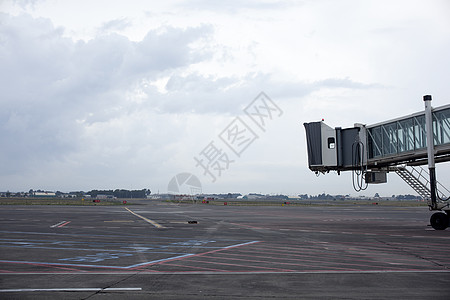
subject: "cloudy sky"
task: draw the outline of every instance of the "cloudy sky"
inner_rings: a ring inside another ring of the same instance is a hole
[[[205,193],[219,192],[307,194],[354,194],[350,174],[317,176],[308,170],[303,123],[323,119],[332,127],[352,127],[354,123],[373,124],[423,110],[422,95],[433,94],[433,107],[450,103],[450,3],[444,0],[418,1],[339,1],[323,0],[313,1],[241,0],[220,1],[198,0],[189,1],[33,0],[14,1],[0,0],[0,191],[26,191],[30,188],[65,191],[120,188],[133,189],[149,188],[154,192],[167,193],[168,184],[175,175],[186,171],[198,177]],[[371,196],[377,192],[383,195],[415,193],[394,174],[390,174],[388,184],[371,186],[363,194]],[[265,119],[252,119],[246,113],[260,103],[266,103]],[[214,157],[217,164],[206,173],[201,164]],[[448,166],[440,164],[437,176],[447,173]]]

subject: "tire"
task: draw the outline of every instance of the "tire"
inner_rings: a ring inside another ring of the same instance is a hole
[[[430,219],[431,226],[436,230],[444,230],[448,227],[449,223],[449,218],[447,214],[443,212],[437,212],[432,215]]]

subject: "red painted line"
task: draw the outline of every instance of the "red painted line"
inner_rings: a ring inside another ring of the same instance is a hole
[[[359,269],[354,269],[347,267],[336,267],[328,265],[323,266],[316,264],[322,261],[312,261],[297,259],[287,259],[295,262],[289,263],[291,262],[283,262],[287,260],[277,261],[273,260],[273,257],[268,257],[260,256],[252,256],[252,258],[257,258],[268,259],[270,260],[259,260],[239,258],[233,258],[219,257],[218,259],[240,260],[245,261],[259,263],[273,264],[280,265],[287,265],[292,267],[311,268],[325,269],[329,268],[330,269],[350,271],[356,271]],[[342,263],[337,264],[346,266],[351,264]],[[226,253],[225,256],[236,255],[234,254]]]
[[[352,254],[348,253],[338,255],[340,256],[338,257],[350,259],[354,262],[358,261],[361,262],[371,262],[377,258],[386,263],[397,263],[417,265],[421,266],[424,262],[423,260],[419,260],[415,257],[411,257],[410,253],[414,252],[423,256],[427,257],[427,251],[422,251],[414,246],[412,245],[387,246],[379,245],[379,243],[369,243],[359,244],[344,242],[339,244],[346,245],[353,250],[359,251],[360,255],[356,253]],[[258,250],[264,250],[266,253],[269,252],[273,254],[278,252],[277,256],[282,257],[286,256],[295,257],[317,257],[316,250],[321,251],[322,249],[321,255],[328,258],[335,257],[330,251],[329,249],[321,248],[323,249],[318,248],[314,249],[310,247],[305,247],[301,246],[297,247],[292,246],[288,248],[286,247],[269,247],[259,246]],[[441,257],[437,256],[433,256],[434,259],[440,259],[447,258],[448,254],[445,254]],[[329,245],[324,243],[323,247],[327,247]],[[372,260],[367,259],[366,256],[373,258]],[[380,253],[380,251],[385,251],[388,253]],[[249,252],[244,250],[243,252]],[[301,250],[301,256],[299,254]]]
[[[206,271],[222,272],[226,272],[226,270],[219,269],[215,269],[202,267],[198,267],[194,266],[184,265],[169,263],[170,266],[174,266],[189,269],[196,269]],[[179,271],[182,272],[196,272],[194,271]]]
[[[193,256],[188,254],[180,257],[180,256],[172,258],[165,259],[159,260],[155,262],[151,262],[142,264],[137,265],[139,266],[132,267],[128,267],[127,269],[132,270],[136,270],[151,266],[165,263],[175,261],[185,259],[186,257],[190,257]]]
[[[260,241],[252,241],[254,242],[250,242],[236,245],[229,246],[222,248],[205,252],[197,254],[195,254],[188,257],[191,258],[201,256],[208,254],[214,253],[226,250],[238,248],[244,246],[250,245],[253,244],[260,243]]]
[[[70,223],[72,221],[68,221],[58,226],[57,227],[59,228],[64,226]]]
[[[228,224],[237,225],[235,226],[245,227],[253,229],[269,229],[267,228],[259,227],[243,224],[237,223],[233,223],[231,222]]]
[[[248,258],[234,258],[218,257],[214,259],[218,259],[226,260],[241,261],[257,263],[260,263],[280,265],[287,265],[293,267],[299,267],[303,268],[307,267],[321,269],[332,269],[339,270],[352,271],[356,271],[359,269],[354,269],[346,267],[345,268],[339,267],[335,267],[327,265],[328,266],[319,266],[316,262],[312,262],[310,265],[306,264],[307,260],[294,260],[300,262],[304,262],[302,263],[294,263],[282,262],[263,260],[256,260]],[[350,264],[346,264],[343,263],[338,265],[352,265]],[[272,257],[265,257],[269,259]],[[243,267],[248,265],[242,265]],[[316,261],[319,262],[321,261]]]
[[[150,263],[138,266],[139,267],[130,268],[130,270],[134,270],[144,268],[153,265],[158,265],[167,263],[179,260],[182,260],[190,258],[202,256],[208,254],[214,253],[230,249],[232,249],[240,247],[257,243],[261,242],[259,241],[254,241],[250,242],[228,246],[218,249],[205,252],[196,254],[183,256],[156,262],[152,263]]]
[[[362,258],[358,256],[338,255],[323,255],[322,253],[322,258],[316,258],[320,255],[316,254],[303,255],[293,254],[292,253],[291,258],[280,258],[283,262],[277,262],[280,264],[291,264],[285,261],[293,261],[298,263],[292,263],[292,265],[302,266],[307,266],[311,265],[315,266],[319,263],[324,263],[325,260],[326,267],[331,268],[340,269],[339,266],[347,266],[343,269],[348,269],[350,266],[358,268],[365,267],[369,267],[377,261]],[[252,256],[255,258],[262,258],[273,259],[273,257],[268,257],[257,255],[256,254]],[[340,258],[343,261],[334,261],[332,260]],[[379,267],[383,268],[383,266],[379,264],[375,267]],[[384,263],[389,263],[389,261],[384,261]],[[405,266],[409,264],[401,264]],[[273,263],[277,263],[274,260]],[[414,266],[418,266],[415,263]],[[294,256],[297,257],[299,258],[294,258]]]
[[[225,263],[220,263],[215,261],[195,260],[191,260],[191,261],[199,263],[213,264],[217,265],[230,266],[235,266],[243,268],[244,267],[248,269],[252,269],[250,268],[256,269],[260,269],[276,271],[281,272],[294,272],[295,270],[286,269],[276,268],[267,267],[250,265],[237,264]]]
[[[73,270],[77,270],[80,268],[93,268],[114,269],[123,269],[122,267],[106,266],[97,266],[93,265],[89,266],[85,265],[72,265],[68,264],[52,263],[48,263],[28,262],[10,261],[8,262],[3,261],[0,263],[16,264],[20,264],[36,266],[49,267],[56,268],[60,268],[64,269],[67,268],[71,269],[70,266],[73,266],[78,268]]]
[[[82,270],[74,268],[59,267],[55,266],[48,266],[54,269],[58,269],[70,271],[82,272]]]
[[[247,261],[251,261],[255,259],[262,259],[268,263],[276,264],[285,264],[295,266],[299,266],[310,267],[310,265],[316,267],[324,268],[324,266],[317,266],[317,263],[323,263],[324,260],[328,261],[326,267],[336,269],[354,270],[347,267],[348,266],[360,268],[366,268],[377,262],[376,261],[364,258],[364,255],[333,254],[329,253],[321,253],[318,255],[317,253],[303,254],[298,254],[292,250],[305,250],[303,249],[291,249],[290,253],[286,253],[280,254],[268,247],[260,247],[256,250],[249,251],[248,250],[240,251],[240,254],[232,253],[224,253],[225,256],[232,257],[242,257],[243,252],[251,254],[251,258]],[[394,263],[400,264],[397,268],[413,267],[420,268],[428,264],[428,262],[417,261],[417,259],[405,258],[399,258],[391,259],[387,258],[380,263],[375,267],[381,268],[385,268],[385,264]],[[262,248],[267,250],[261,251],[268,255],[262,255],[257,250],[261,250]],[[335,258],[339,258],[343,261],[334,261]],[[233,258],[236,260],[242,260],[242,258]],[[345,268],[341,268],[337,266],[345,266]],[[295,263],[289,263],[288,261],[297,262]],[[316,258],[322,255],[321,259]],[[218,259],[224,259],[222,256]],[[389,268],[393,268],[390,265]]]

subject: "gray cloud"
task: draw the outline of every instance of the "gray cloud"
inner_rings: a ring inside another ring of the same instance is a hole
[[[240,77],[223,77],[219,78],[209,77],[205,77],[198,74],[192,74],[185,76],[174,74],[168,81],[166,85],[168,92],[164,97],[171,100],[158,102],[159,107],[162,111],[169,112],[173,112],[194,111],[201,114],[206,113],[239,114],[244,107],[262,90],[269,94],[278,101],[289,100],[293,97],[297,99],[301,99],[305,96],[321,89],[336,89],[340,88],[351,89],[375,89],[382,88],[382,85],[375,83],[364,83],[355,81],[348,78],[330,78],[319,81],[311,82],[280,80],[275,79],[272,75],[263,73],[253,73]]]
[[[291,1],[277,1],[279,0],[271,1],[245,0],[239,0],[221,1],[195,0],[185,4],[183,3],[180,5],[184,6],[188,6],[192,9],[193,7],[199,10],[220,11],[225,11],[233,13],[244,10],[266,10],[283,9],[296,4]]]
[[[315,82],[313,85],[320,88],[338,88],[359,89],[381,88],[385,87],[381,84],[375,83],[371,83],[367,84],[367,83],[358,82],[354,81],[347,77],[345,78],[329,78],[319,81]]]
[[[100,31],[103,32],[120,31],[132,26],[132,22],[126,18],[119,18],[117,19],[111,20],[107,22],[104,22],[100,28]]]
[[[87,42],[75,42],[63,36],[63,29],[54,27],[47,19],[35,19],[28,15],[13,17],[2,13],[0,31],[0,64],[2,68],[0,75],[2,95],[0,102],[0,136],[4,142],[0,154],[1,174],[5,175],[22,171],[35,160],[62,160],[66,154],[79,149],[81,137],[85,130],[86,120],[93,119],[97,122],[110,120],[128,112],[119,108],[126,105],[126,92],[137,82],[145,78],[149,79],[156,78],[159,73],[182,68],[202,58],[206,54],[197,52],[190,47],[190,43],[211,33],[209,27],[189,28],[185,29],[169,28],[161,32],[150,31],[142,42],[133,42],[122,36],[115,34],[101,36]]]
[[[194,28],[189,28],[184,30],[175,28],[165,28],[163,32],[159,34],[153,31],[148,33],[141,42],[135,44],[134,51],[130,57],[129,66],[133,72],[144,73],[156,71],[162,71],[171,68],[178,68],[196,62],[207,57],[207,53],[199,50],[193,51],[188,45],[196,40],[207,36],[212,33],[211,27],[205,26]]]
[[[14,0],[12,1],[21,7],[25,9],[29,7],[34,8],[36,3],[40,2],[42,0]]]

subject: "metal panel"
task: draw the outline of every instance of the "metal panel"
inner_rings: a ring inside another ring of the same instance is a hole
[[[309,123],[304,123],[306,134],[307,143],[308,161],[309,167],[314,166],[318,166],[322,165],[322,152],[321,129],[321,122],[313,122]]]
[[[341,160],[339,163],[340,167],[348,168],[355,165],[355,157],[354,155],[357,150],[357,145],[359,141],[359,128],[350,128],[346,129],[341,129],[339,132],[340,136],[339,140],[341,141],[339,147],[339,155],[338,155]]]
[[[336,130],[321,122],[322,147],[322,162],[324,166],[331,167],[337,167],[337,149],[336,134]]]

